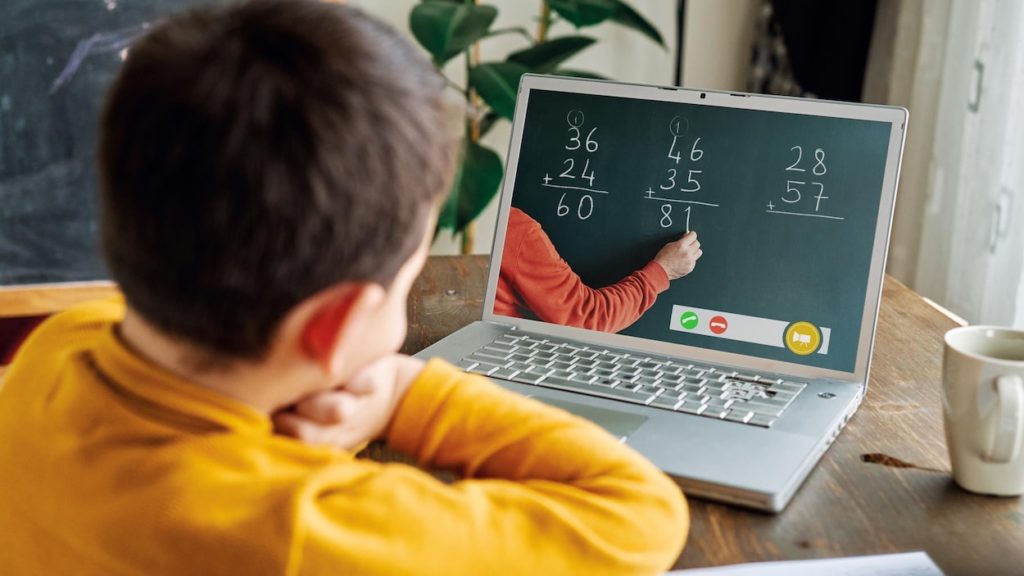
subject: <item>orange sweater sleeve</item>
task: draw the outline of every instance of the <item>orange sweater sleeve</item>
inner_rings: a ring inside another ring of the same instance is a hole
[[[464,374],[437,360],[430,363],[402,400],[386,437],[390,444],[426,465],[458,471],[464,479],[449,485],[406,465],[382,465],[364,469],[362,478],[347,478],[345,490],[331,490],[332,482],[325,482],[316,509],[308,516],[302,573],[328,573],[343,564],[349,573],[442,574],[579,574],[598,575],[659,573],[671,565],[680,552],[688,530],[687,504],[675,484],[639,455],[590,422],[499,388],[481,377]]]
[[[656,301],[657,295],[669,287],[669,278],[661,265],[653,261],[614,284],[597,290],[587,286],[560,255],[540,225],[534,222],[527,229],[513,250],[509,266],[503,268],[511,286],[526,306],[541,320],[562,325],[609,332],[617,332],[631,325]]]

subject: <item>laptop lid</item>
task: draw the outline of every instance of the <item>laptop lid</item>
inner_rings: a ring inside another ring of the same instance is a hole
[[[484,319],[555,336],[805,378],[867,381],[907,117],[903,108],[628,84],[525,74],[519,88],[484,305]],[[507,241],[520,241],[507,233],[510,216],[533,219],[560,255],[587,285],[596,288],[613,284],[649,263],[662,245],[695,229],[704,254],[691,274],[674,281],[634,323],[614,334],[546,322],[524,305],[513,314],[495,313],[495,302]]]

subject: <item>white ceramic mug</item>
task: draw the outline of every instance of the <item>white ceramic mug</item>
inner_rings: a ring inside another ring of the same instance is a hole
[[[1013,496],[1024,493],[1024,448],[1021,443],[1024,432],[1024,331],[992,326],[966,326],[946,332],[943,368],[943,391],[945,432],[955,480],[963,489],[982,494]]]

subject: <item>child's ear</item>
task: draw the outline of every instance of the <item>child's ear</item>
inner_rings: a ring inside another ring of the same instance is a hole
[[[318,364],[327,374],[336,377],[345,369],[345,350],[362,335],[364,338],[368,327],[368,320],[386,299],[386,292],[382,286],[370,283],[346,283],[337,286],[323,294],[302,329],[301,339],[303,352]]]

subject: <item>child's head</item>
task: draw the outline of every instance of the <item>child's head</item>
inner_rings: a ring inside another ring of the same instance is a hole
[[[258,0],[225,8],[198,11],[170,19],[133,46],[110,93],[101,123],[102,247],[113,278],[120,284],[130,307],[158,330],[219,358],[255,361],[264,356],[284,318],[299,306],[340,285],[382,286],[378,299],[399,326],[383,326],[365,337],[394,350],[404,335],[405,287],[394,295],[393,284],[402,267],[421,259],[438,201],[449,185],[453,145],[444,122],[442,79],[416,49],[390,29],[349,7],[307,0]],[[327,298],[322,306],[350,306]]]

